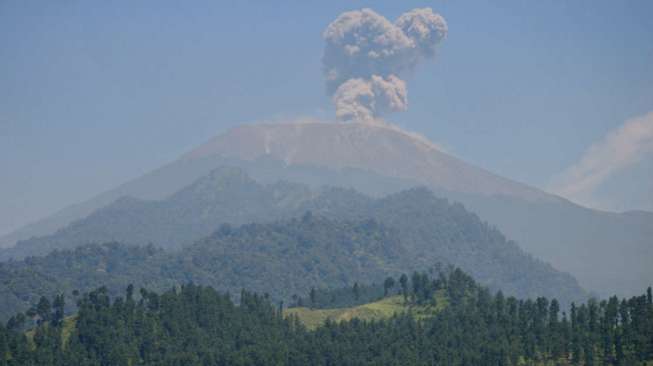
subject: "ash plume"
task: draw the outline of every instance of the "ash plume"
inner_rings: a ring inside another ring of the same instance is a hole
[[[406,110],[407,106],[407,95],[405,82],[394,75],[390,75],[385,79],[376,75],[372,75],[370,79],[355,78],[349,79],[339,86],[332,98],[336,108],[336,115],[339,120],[350,120],[369,121],[373,120],[375,116],[390,111],[397,111]]]
[[[436,47],[447,35],[447,24],[443,17],[428,8],[410,10],[392,22],[370,9],[351,11],[342,14],[328,26],[322,34],[326,43],[323,58],[323,70],[326,81],[326,88],[336,108],[337,118],[344,121],[353,121],[374,122],[378,116],[390,112],[407,110],[407,96],[406,83],[399,77],[403,72],[412,69],[420,60],[434,57]]]

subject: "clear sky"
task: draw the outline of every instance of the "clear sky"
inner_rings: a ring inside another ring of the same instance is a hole
[[[325,92],[321,65],[323,29],[343,11],[368,7],[392,20],[410,8],[429,6],[446,18],[449,28],[448,38],[440,45],[436,61],[421,64],[405,79],[408,84],[409,111],[389,115],[387,119],[407,129],[421,133],[463,159],[504,176],[564,195],[585,204],[609,210],[653,209],[653,114],[653,63],[653,1],[473,1],[292,2],[146,1],[4,1],[0,1],[0,234],[113,187],[153,169],[232,126],[243,123],[309,116],[332,120],[335,113]]]

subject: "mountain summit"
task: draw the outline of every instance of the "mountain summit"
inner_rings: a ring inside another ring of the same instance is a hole
[[[653,257],[653,220],[632,215],[598,211],[579,206],[565,199],[530,186],[501,177],[467,163],[446,153],[422,136],[404,131],[393,125],[358,123],[282,123],[240,126],[212,139],[182,157],[180,161],[198,161],[211,158],[233,159],[251,162],[273,160],[281,162],[286,169],[284,177],[311,182],[310,174],[319,174],[321,184],[349,185],[369,194],[376,193],[367,189],[389,179],[400,180],[384,187],[403,187],[425,185],[441,196],[461,202],[489,222],[495,225],[529,252],[563,270],[574,274],[586,288],[602,291],[603,295],[619,294],[630,295],[651,283],[653,272],[646,259]],[[341,172],[337,178],[324,176],[324,171]],[[356,179],[346,172],[352,169],[360,172]],[[375,174],[371,177],[363,178],[364,173]],[[295,174],[302,166],[304,173]],[[252,176],[258,175],[250,168]]]
[[[535,201],[555,202],[558,198],[526,185],[509,180],[468,164],[442,151],[439,147],[422,136],[404,131],[392,125],[361,123],[315,123],[249,124],[234,128],[223,134],[214,138],[183,156],[182,159],[194,159],[218,156],[248,160],[270,157],[283,161],[286,165],[304,165],[319,166],[333,169],[356,168],[390,177],[406,179],[442,189],[456,192],[489,195],[500,195]]]

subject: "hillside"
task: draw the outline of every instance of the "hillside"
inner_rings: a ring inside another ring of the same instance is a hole
[[[222,254],[214,253],[219,238],[212,234],[223,224],[239,225],[250,222],[269,223],[264,225],[247,225],[237,232],[250,240],[230,236],[229,240],[242,240],[236,245],[229,244],[230,255],[238,261],[211,264],[212,268],[229,268],[249,276],[246,268],[261,272],[265,268],[268,276],[283,272],[283,268],[261,260],[256,266],[242,261],[248,258],[247,253],[265,248],[252,246],[261,238],[287,233],[288,227],[302,226],[302,221],[291,221],[309,212],[324,219],[317,224],[328,227],[332,222],[377,223],[389,233],[384,233],[384,247],[395,252],[394,256],[384,258],[389,267],[399,270],[410,268],[428,269],[436,263],[446,263],[458,266],[471,273],[486,285],[520,296],[529,297],[557,295],[566,301],[581,299],[585,294],[574,278],[527,254],[500,232],[460,205],[434,196],[428,189],[414,188],[379,198],[366,196],[351,189],[331,188],[312,189],[304,185],[280,182],[260,185],[239,169],[222,167],[162,201],[147,201],[123,198],[52,235],[21,242],[18,246],[0,252],[0,256],[6,258],[47,253],[55,248],[68,249],[87,244],[117,241],[128,244],[145,245],[151,243],[155,246],[179,251],[169,253],[171,259],[182,263],[188,256],[215,261]],[[292,239],[274,249],[293,252]],[[334,261],[335,266],[346,265],[345,256]],[[357,279],[343,273],[343,284]],[[323,237],[336,241],[340,239],[331,234]],[[248,281],[242,280],[231,285],[238,287]],[[284,265],[293,267],[298,264],[286,261]],[[188,267],[189,273],[194,273],[194,268]],[[238,269],[235,262],[245,266]],[[334,266],[328,273],[338,271]],[[313,240],[326,240],[313,236]],[[369,282],[379,278],[369,277]],[[187,275],[180,273],[180,279]]]
[[[372,126],[363,124],[329,123],[308,123],[304,124],[277,124],[240,126],[216,137],[182,157],[184,161],[217,157],[252,161],[258,159],[276,159],[289,166],[328,170],[357,169],[404,182],[426,186],[438,195],[461,203],[506,234],[528,252],[561,270],[573,274],[584,287],[605,295],[613,293],[633,294],[652,283],[653,269],[648,263],[653,256],[653,220],[651,216],[603,212],[582,207],[533,187],[506,179],[464,162],[444,152],[426,139],[390,126]],[[362,192],[369,193],[359,177],[348,182]],[[332,184],[327,178],[333,174],[325,173],[323,184]],[[342,177],[338,177],[336,184],[342,184]],[[376,181],[376,175],[366,181]]]
[[[80,245],[115,241],[138,245],[145,245],[152,243],[159,247],[173,249],[193,242],[211,234],[222,223],[237,225],[265,220],[270,221],[281,217],[283,212],[287,212],[297,208],[298,204],[310,198],[311,192],[303,185],[280,182],[268,185],[259,184],[246,175],[242,170],[231,167],[220,167],[162,200],[145,200],[129,197],[123,197],[108,205],[97,210],[87,217],[76,221],[53,234],[18,242],[15,247],[0,251],[0,259],[20,258],[30,255],[44,255],[55,249],[73,248]]]
[[[4,315],[26,308],[41,295],[52,295],[63,291],[68,296],[76,289],[86,291],[104,284],[113,294],[131,283],[157,290],[164,290],[176,284],[191,282],[237,293],[242,288],[249,288],[289,302],[293,295],[306,293],[311,287],[331,288],[383,281],[385,277],[415,268],[427,269],[438,263],[459,264],[478,276],[479,280],[495,289],[503,289],[506,293],[528,297],[556,294],[566,303],[584,298],[585,294],[572,277],[530,257],[496,231],[462,208],[434,198],[427,190],[413,190],[383,199],[374,200],[347,190],[333,189],[326,197],[334,197],[322,212],[305,212],[302,216],[269,223],[247,224],[239,227],[223,224],[211,235],[174,251],[164,251],[153,246],[137,247],[120,244],[87,245],[71,249],[55,251],[43,257],[29,257],[23,260],[0,263],[0,271],[3,275],[0,281],[0,309]],[[392,202],[411,205],[410,195],[429,212],[415,211],[415,215],[407,217],[414,225],[401,228],[400,221],[390,220],[397,215],[405,215]],[[345,202],[352,204],[352,217],[336,219],[328,216],[343,216],[334,210],[338,207],[349,210]],[[388,224],[364,213],[376,206],[379,218],[387,217]],[[417,230],[415,235],[404,234],[404,230]],[[371,206],[360,205],[352,196]],[[361,212],[364,218],[356,218],[355,212]],[[427,240],[422,240],[420,234],[426,235]]]
[[[268,293],[276,299],[290,299],[294,294],[305,293],[311,286],[328,287],[340,287],[348,285],[353,281],[372,282],[397,273],[408,265],[405,261],[407,257],[395,233],[374,221],[354,222],[335,221],[306,214],[303,218],[268,224],[250,224],[235,228],[224,226],[214,234],[176,252],[164,252],[153,247],[134,247],[115,243],[83,246],[72,250],[56,251],[44,257],[30,257],[22,261],[0,263],[0,271],[3,275],[0,281],[0,318],[25,309],[37,301],[40,296],[51,296],[63,292],[70,298],[73,290],[86,291],[99,286],[106,286],[112,294],[121,291],[130,283],[162,291],[175,285],[190,282],[210,286],[237,294],[243,288],[250,288],[262,293]]]
[[[650,215],[618,214],[587,209],[537,189],[502,178],[451,157],[426,140],[392,127],[332,123],[284,124],[242,126],[226,132],[169,164],[93,199],[79,204],[0,239],[0,245],[10,246],[21,240],[47,235],[108,205],[124,195],[144,200],[163,200],[220,166],[239,166],[257,181],[270,184],[282,180],[307,184],[313,188],[324,185],[348,187],[370,195],[384,195],[419,185],[426,186],[440,196],[459,202],[499,229],[528,252],[560,269],[577,277],[583,286],[598,293],[633,294],[651,283],[653,271],[647,260],[653,256],[653,220]]]
[[[390,125],[385,126],[360,123],[307,123],[303,124],[269,124],[240,126],[214,138],[183,156],[181,160],[191,160],[213,156],[220,156],[245,160],[252,160],[262,156],[271,156],[290,165],[309,165],[334,169],[351,168],[365,169],[386,176],[403,178],[454,191],[490,195],[502,195],[530,200],[552,201],[558,199],[534,188],[497,176],[444,153],[435,145],[423,138],[403,131]]]

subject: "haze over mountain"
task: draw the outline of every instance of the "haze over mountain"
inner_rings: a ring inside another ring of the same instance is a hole
[[[304,123],[282,124],[248,125],[232,129],[183,156],[181,160],[220,156],[248,160],[269,156],[282,161],[288,165],[310,165],[334,169],[355,168],[373,172],[386,176],[415,181],[443,189],[466,193],[490,195],[501,195],[532,200],[552,201],[558,199],[538,190],[489,173],[444,153],[434,144],[418,135],[408,133],[394,126],[363,123]]]
[[[291,123],[285,124],[252,125],[235,128],[182,156],[179,160],[80,205],[71,207],[44,221],[4,238],[3,242],[10,245],[17,239],[48,234],[125,195],[143,199],[162,199],[220,165],[242,166],[255,180],[271,182],[281,179],[318,186],[325,184],[352,187],[369,194],[391,193],[417,185],[426,185],[439,195],[458,201],[504,232],[528,252],[577,277],[585,288],[602,293],[632,294],[649,283],[653,273],[648,261],[652,256],[653,224],[649,215],[621,214],[590,210],[526,185],[511,181],[465,163],[441,151],[433,144],[422,138],[389,125],[354,123]]]
[[[507,293],[527,297],[556,295],[565,303],[582,300],[587,295],[574,278],[527,254],[514,243],[459,204],[435,197],[427,188],[413,188],[375,199],[351,189],[328,187],[314,189],[304,184],[281,182],[263,185],[252,180],[240,168],[220,167],[165,199],[152,201],[123,197],[50,235],[19,242],[15,247],[0,251],[0,259],[27,259],[4,267],[8,271],[4,281],[8,298],[32,298],[24,283],[33,283],[33,277],[24,275],[30,271],[46,278],[58,278],[49,287],[51,291],[70,289],[71,283],[87,288],[83,273],[105,270],[107,260],[85,261],[76,249],[91,243],[118,242],[129,245],[150,245],[167,249],[161,260],[140,262],[133,269],[115,270],[107,281],[127,286],[127,281],[143,281],[143,276],[133,274],[139,267],[150,266],[148,273],[161,273],[161,284],[183,283],[184,279],[234,291],[244,287],[267,291],[254,285],[261,283],[257,278],[283,278],[272,294],[287,300],[291,294],[288,283],[296,283],[301,293],[307,291],[312,283],[322,286],[345,286],[357,282],[380,282],[386,275],[414,269],[427,269],[438,263],[455,265],[472,273],[484,284]],[[361,262],[351,262],[349,252],[337,254],[340,250],[353,250],[357,259],[362,260],[366,249],[357,247],[365,237],[377,253]],[[237,229],[225,228],[224,224],[247,225]],[[69,262],[57,270],[55,263]],[[38,258],[54,251],[62,253]],[[291,275],[287,269],[297,267]],[[69,272],[70,265],[78,270]]]
[[[420,137],[387,125],[318,123],[314,124],[284,124],[240,127],[215,138],[186,155],[181,159],[194,159],[211,156],[220,156],[250,160],[269,155],[289,165],[305,165],[326,167],[331,169],[356,168],[387,176],[425,184],[440,195],[462,202],[484,219],[497,226],[529,252],[576,276],[585,287],[602,291],[631,294],[650,283],[653,273],[648,260],[653,257],[653,224],[647,216],[602,212],[585,208],[535,188],[506,179],[465,163],[439,150],[437,146]]]

